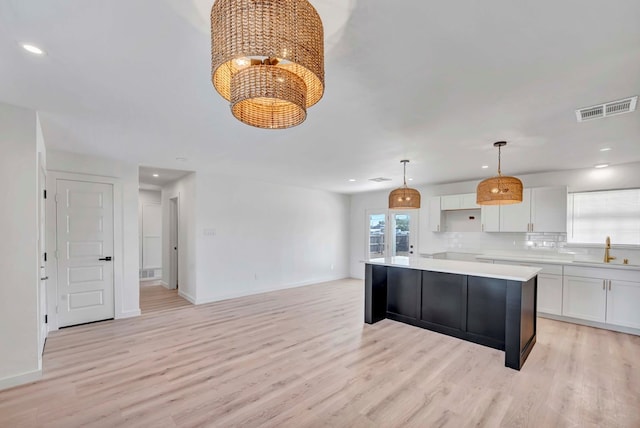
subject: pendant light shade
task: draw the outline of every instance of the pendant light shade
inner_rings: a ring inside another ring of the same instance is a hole
[[[408,188],[406,182],[406,164],[410,160],[400,160],[404,165],[404,183],[403,187],[398,188],[389,193],[389,209],[420,209],[421,195],[416,189]]]
[[[521,203],[523,199],[523,186],[522,181],[515,177],[509,176],[503,176],[501,173],[501,148],[508,143],[502,141],[494,143],[494,147],[498,147],[499,152],[498,157],[498,175],[484,180],[479,183],[477,187],[477,204],[482,205],[504,205]]]
[[[295,126],[305,121],[307,108],[315,104],[322,98],[324,90],[324,39],[322,22],[315,8],[306,0],[215,0],[211,12],[212,66],[212,83],[220,95],[230,102],[233,115],[242,122],[259,128],[278,129]]]

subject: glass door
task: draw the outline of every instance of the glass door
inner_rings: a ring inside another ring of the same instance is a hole
[[[387,212],[383,210],[384,211],[375,211],[367,212],[367,222],[366,220],[367,232],[366,257],[367,259],[378,258],[383,258],[387,256],[387,230],[386,226],[387,222]]]
[[[391,239],[392,256],[401,256],[412,257],[417,256],[416,246],[417,228],[417,213],[414,211],[393,211],[391,215],[391,226],[390,231]]]
[[[417,257],[418,215],[417,211],[368,210],[366,213],[366,247],[365,258],[368,259],[396,256]]]

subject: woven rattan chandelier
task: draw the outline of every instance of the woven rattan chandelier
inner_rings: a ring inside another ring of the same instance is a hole
[[[498,175],[484,180],[479,183],[477,187],[477,204],[482,205],[503,205],[521,203],[523,199],[523,184],[518,178],[509,176],[503,176],[501,173],[501,148],[508,143],[501,141],[494,143],[494,147],[498,147]]]
[[[419,209],[421,197],[419,192],[416,189],[408,188],[406,182],[406,165],[410,160],[402,160],[400,161],[404,166],[404,182],[403,186],[392,191],[389,195],[389,209]]]
[[[212,66],[212,83],[221,96],[230,102],[232,114],[240,121],[259,128],[280,129],[298,125],[306,119],[306,109],[318,102],[322,98],[324,90],[324,63],[323,26],[317,11],[307,0],[215,0],[211,12]]]

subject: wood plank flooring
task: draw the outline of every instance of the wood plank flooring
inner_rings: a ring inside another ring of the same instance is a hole
[[[151,312],[161,311],[171,309],[179,308],[187,306],[191,306],[191,303],[179,296],[177,289],[168,289],[154,282],[150,282],[148,283],[141,283],[140,288],[140,306],[142,314],[147,314]]]
[[[0,392],[0,427],[365,427],[640,427],[640,337],[539,318],[538,341],[521,372],[505,368],[503,352],[388,320],[370,326],[363,323],[363,281],[343,280],[201,305],[147,313],[140,317],[75,327],[51,333],[46,345],[43,380]]]

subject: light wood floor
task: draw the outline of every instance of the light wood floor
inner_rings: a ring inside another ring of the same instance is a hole
[[[177,289],[168,289],[156,282],[141,282],[140,287],[140,306],[142,314],[147,314],[153,312],[190,306],[192,304],[180,296],[179,297]]]
[[[202,305],[148,313],[140,317],[69,328],[50,335],[46,348],[42,381],[0,392],[0,427],[50,426],[55,427],[193,427],[198,426],[231,427],[468,427],[640,427],[640,337],[547,320],[539,318],[538,341],[521,372],[505,368],[502,352],[388,320],[372,325],[363,324],[363,286],[360,280],[344,280]]]

